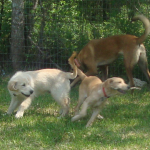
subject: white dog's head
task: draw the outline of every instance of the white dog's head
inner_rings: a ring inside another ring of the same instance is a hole
[[[12,95],[13,94],[15,96],[22,95],[26,97],[28,97],[34,92],[33,87],[33,85],[32,80],[30,76],[24,72],[17,72],[10,80],[8,83],[8,89]]]

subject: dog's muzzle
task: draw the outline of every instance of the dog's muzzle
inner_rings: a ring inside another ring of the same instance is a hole
[[[130,87],[131,86],[127,86],[126,90],[121,89],[117,89],[117,91],[123,94],[125,94],[128,89],[129,91]]]
[[[28,95],[24,93],[20,92],[25,96],[28,97],[35,91],[31,90],[30,89],[30,94]]]
[[[118,89],[117,90],[117,91],[123,94],[127,93],[126,92],[126,90]]]

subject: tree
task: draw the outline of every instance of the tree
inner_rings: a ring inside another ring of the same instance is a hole
[[[23,57],[24,47],[24,1],[22,0],[12,0],[12,17],[11,34],[11,56],[13,65],[13,69],[16,71],[21,69]]]

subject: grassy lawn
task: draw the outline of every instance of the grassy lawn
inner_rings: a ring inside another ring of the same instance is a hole
[[[73,88],[70,93],[71,101],[71,111],[69,116],[65,118],[61,119],[57,118],[59,117],[58,111],[59,108],[55,101],[47,94],[41,96],[34,100],[31,107],[26,111],[23,118],[19,119],[15,119],[14,114],[12,116],[2,115],[7,111],[10,101],[10,96],[7,90],[7,79],[2,79],[4,80],[0,80],[0,149],[3,150],[57,150],[113,150],[141,150],[150,149],[150,93],[148,88],[145,88],[140,91],[135,91],[132,97],[129,91],[126,95],[109,98],[108,103],[104,108],[101,114],[105,118],[102,120],[96,120],[91,128],[86,129],[85,126],[87,122],[90,117],[90,109],[88,115],[88,116],[80,121],[72,123],[70,120],[73,115],[73,107],[76,105],[78,96],[78,87]]]

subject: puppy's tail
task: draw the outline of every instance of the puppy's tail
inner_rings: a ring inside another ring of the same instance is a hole
[[[143,22],[145,29],[145,30],[144,34],[139,37],[136,39],[137,43],[138,44],[139,44],[143,43],[145,39],[146,39],[150,32],[150,23],[148,19],[143,15],[138,15],[132,18],[133,21],[139,20]]]
[[[72,68],[72,69],[77,71],[77,76],[78,74],[82,81],[86,76],[78,67],[77,69],[77,66],[75,64],[74,60],[77,55],[76,51],[75,53],[74,51],[73,53],[69,59],[68,60],[69,63]]]
[[[74,52],[71,57],[68,59],[68,63],[69,63],[73,70],[73,73],[69,73],[69,79],[75,79],[77,76],[77,67],[74,63],[74,59],[75,55]]]

